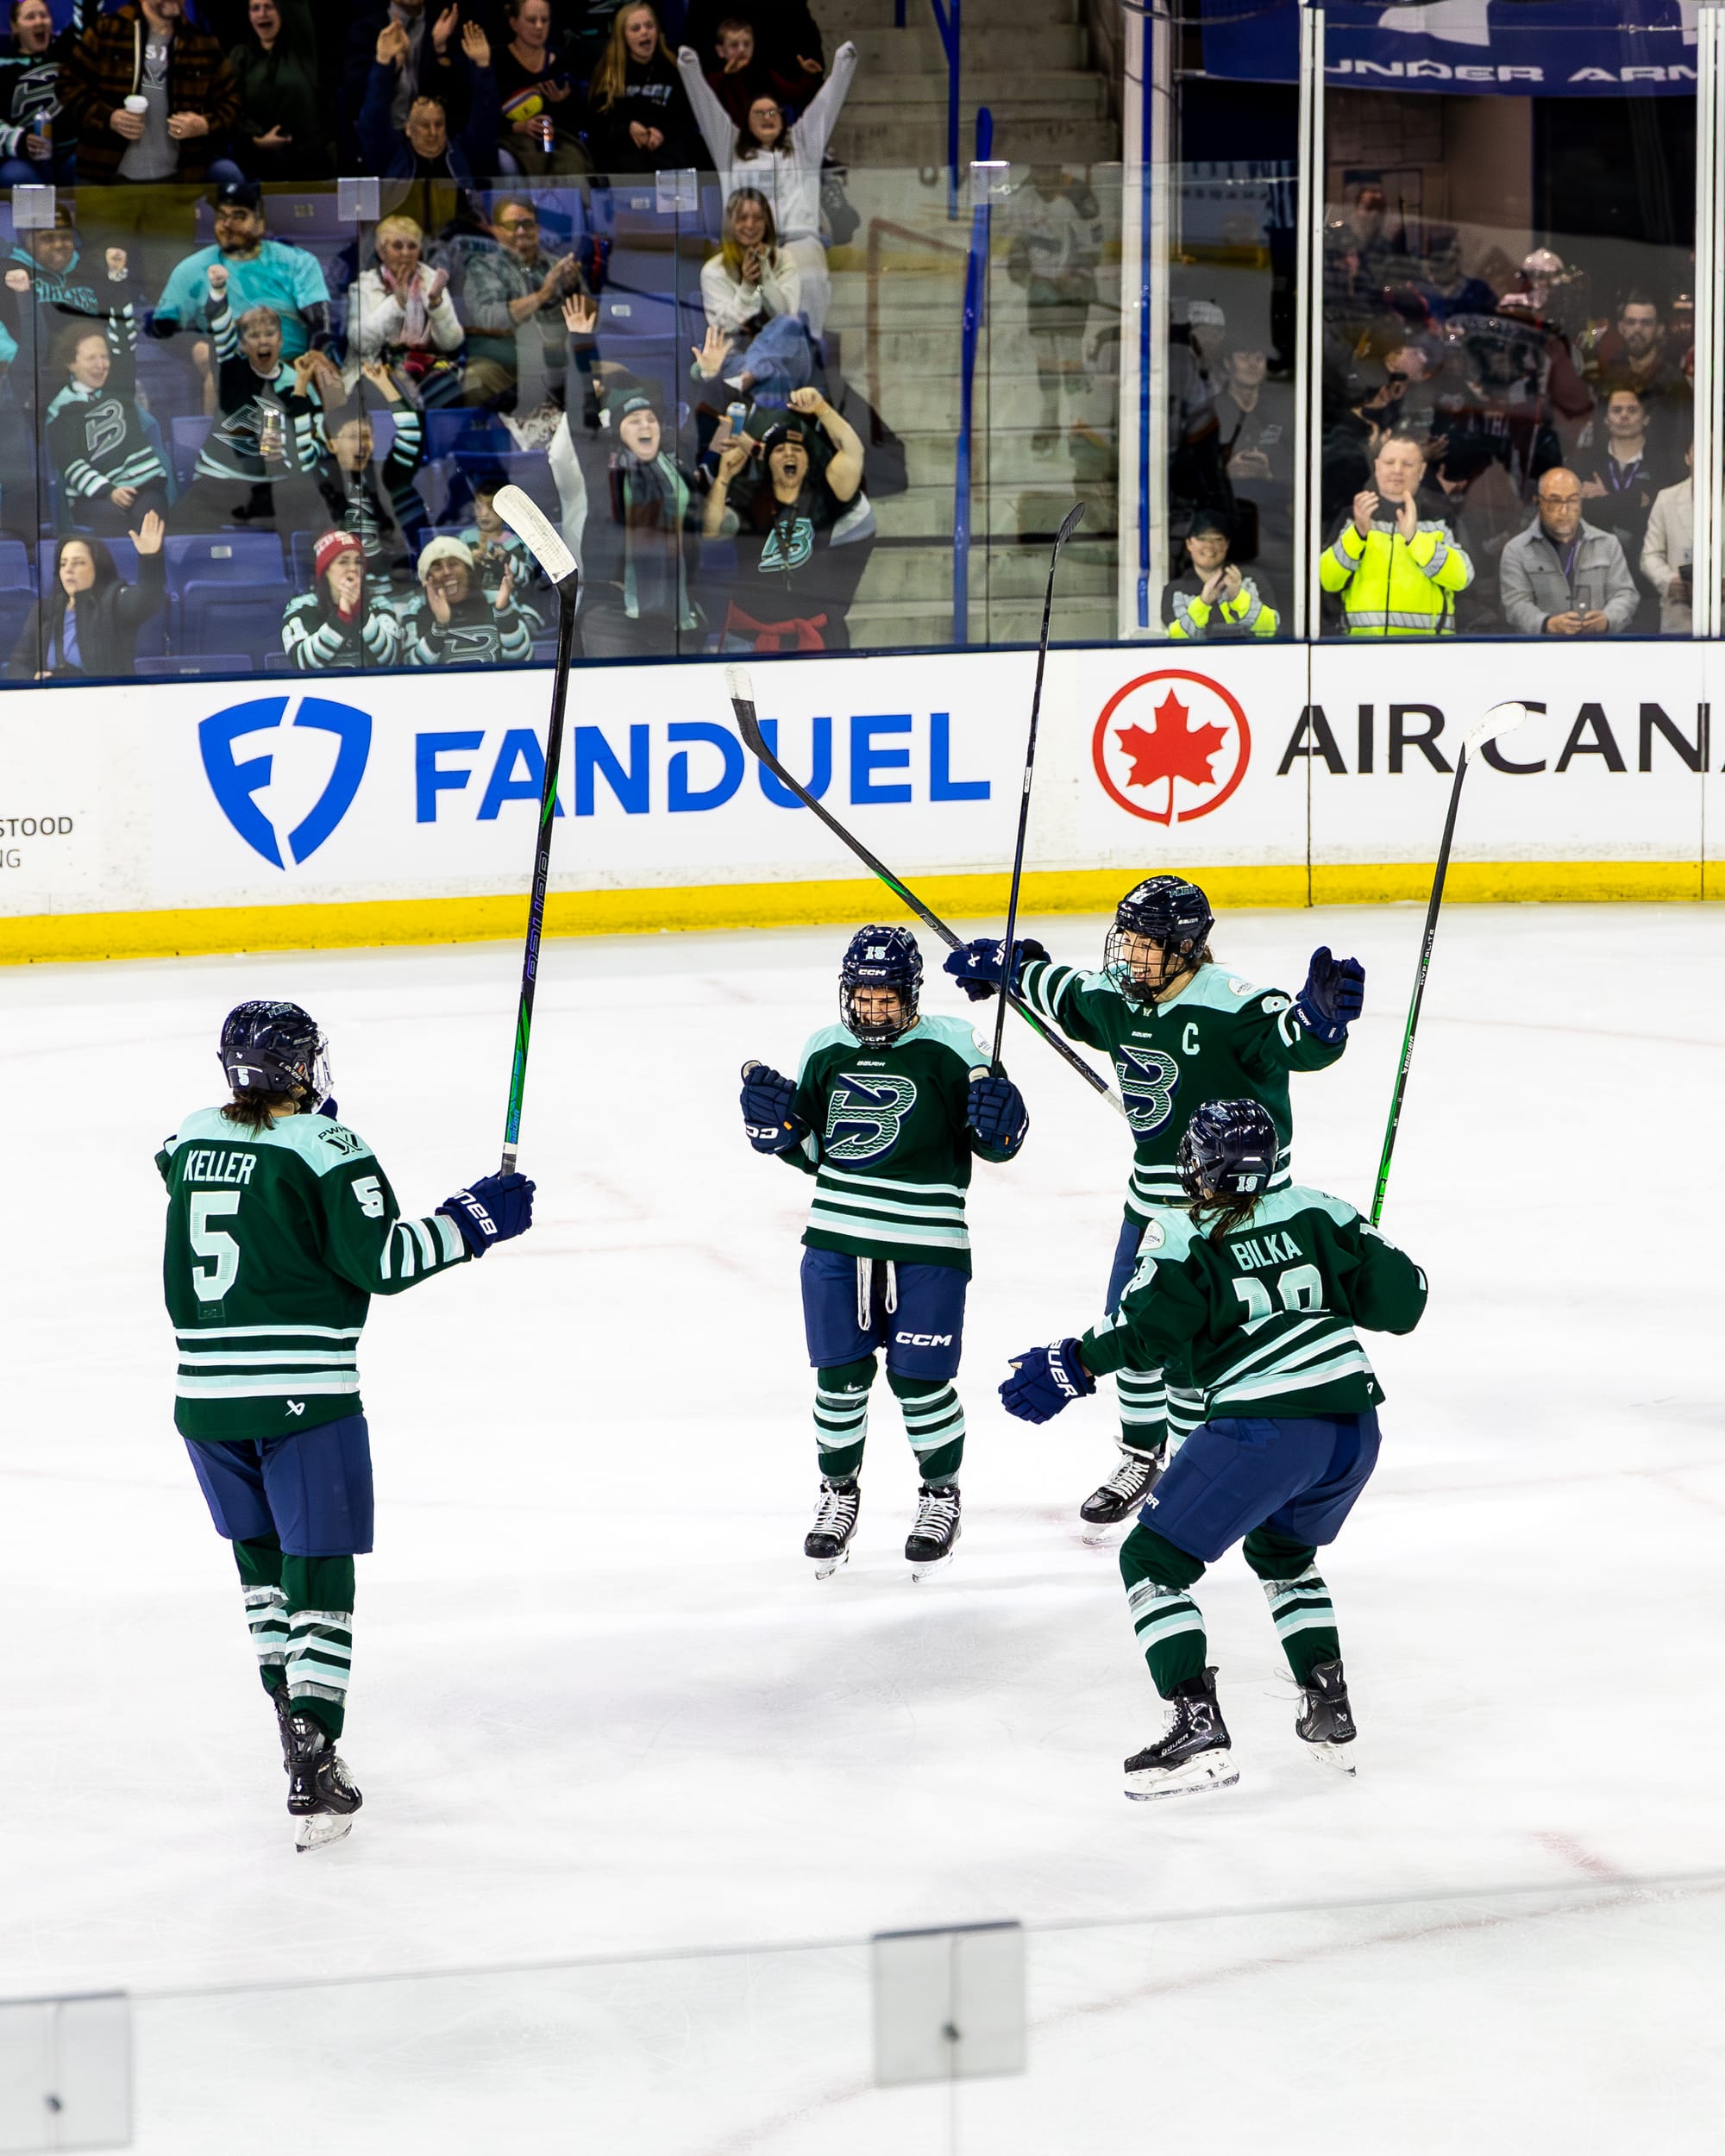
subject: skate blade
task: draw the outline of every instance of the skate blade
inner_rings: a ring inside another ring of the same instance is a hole
[[[1356,1739],[1345,1745],[1325,1742],[1314,1742],[1302,1739],[1302,1746],[1315,1767],[1325,1775],[1339,1774],[1352,1779],[1357,1774],[1355,1757]]]
[[[1107,1545],[1129,1524],[1128,1520],[1108,1522],[1097,1522],[1080,1520],[1081,1540],[1087,1545],[1095,1547]]]
[[[1239,1767],[1228,1757],[1207,1754],[1184,1763],[1182,1766],[1170,1771],[1142,1770],[1127,1777],[1124,1794],[1133,1801],[1151,1801],[1163,1797],[1226,1788],[1238,1783]]]
[[[911,1576],[912,1583],[919,1583],[946,1570],[951,1565],[955,1551],[950,1548],[943,1556],[931,1560],[911,1561]]]
[[[814,1570],[813,1576],[817,1583],[826,1580],[849,1562],[850,1550],[848,1546],[833,1557],[813,1559]]]
[[[351,1833],[354,1817],[353,1814],[320,1814],[302,1818],[297,1823],[295,1847],[298,1852],[304,1853],[328,1846],[345,1838]]]

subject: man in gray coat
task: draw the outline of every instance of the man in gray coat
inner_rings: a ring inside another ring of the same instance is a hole
[[[1500,561],[1500,590],[1503,613],[1512,632],[1527,636],[1600,636],[1625,633],[1637,615],[1640,595],[1619,539],[1584,522],[1580,482],[1572,472],[1558,466],[1543,473],[1537,490],[1537,521],[1505,546]]]

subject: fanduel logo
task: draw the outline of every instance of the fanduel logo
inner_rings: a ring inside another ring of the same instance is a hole
[[[276,828],[254,797],[271,783],[276,755],[267,753],[236,761],[235,744],[243,736],[292,725],[335,735],[338,744],[333,768],[319,798],[285,836],[285,850],[294,864],[302,863],[331,836],[351,805],[367,768],[373,730],[370,716],[358,708],[310,694],[299,699],[290,719],[291,695],[255,699],[212,715],[199,724],[199,746],[205,771],[216,803],[238,835],[270,864],[282,870],[287,866]]]

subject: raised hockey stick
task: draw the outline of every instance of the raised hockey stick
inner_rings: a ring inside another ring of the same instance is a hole
[[[500,1173],[508,1175],[516,1168],[538,959],[548,887],[551,842],[568,683],[575,630],[579,573],[573,555],[556,528],[523,490],[512,484],[501,489],[494,498],[497,513],[524,542],[556,589],[559,610],[555,667],[523,964]]]
[[[888,889],[950,950],[963,949],[963,940],[860,842],[789,772],[765,742],[756,711],[750,678],[745,667],[726,667],[727,686],[739,731],[750,751],[804,805],[810,809]],[[1123,1117],[1126,1114],[1123,1103],[1101,1076],[1056,1034],[1014,993],[1010,999],[1013,1008],[1046,1044]]]
[[[1050,630],[1056,576],[1061,548],[1082,520],[1086,510],[1081,501],[1068,512],[1055,537],[1051,554],[1041,624],[1004,943],[1002,962],[1004,978],[1010,981],[1013,975],[1013,954],[1036,750],[1041,693]],[[997,1075],[1000,1070],[1007,999],[1003,993],[999,1002],[990,1068]]]
[[[1421,950],[1388,1119],[1371,1218],[1375,1227],[1381,1219],[1393,1151],[1400,1122],[1415,1032],[1419,1020],[1456,824],[1458,803],[1470,753],[1521,726],[1530,715],[1525,704],[1511,701],[1496,705],[1464,735],[1457,761],[1435,868]]]

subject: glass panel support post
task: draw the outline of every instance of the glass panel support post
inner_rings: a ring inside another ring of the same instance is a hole
[[[1301,7],[1297,210],[1300,267],[1295,397],[1304,400],[1299,454],[1296,457],[1294,511],[1293,624],[1295,635],[1315,641],[1320,629],[1320,588],[1314,570],[1323,536],[1318,526],[1321,500],[1323,241],[1327,189],[1324,114],[1325,11],[1320,6]]]
[[[1162,384],[1170,317],[1173,91],[1171,25],[1167,17],[1132,7],[1124,14],[1123,169],[1117,634],[1123,642],[1154,634],[1159,586],[1169,560],[1168,473],[1168,399]]]
[[[1721,0],[1706,0],[1697,11],[1697,61],[1694,419],[1693,442],[1692,634],[1698,638],[1716,638],[1722,630],[1720,586],[1722,558],[1721,454],[1725,443],[1721,395],[1725,380],[1720,350],[1725,320],[1720,283],[1725,265],[1719,222],[1725,202],[1725,16]]]

